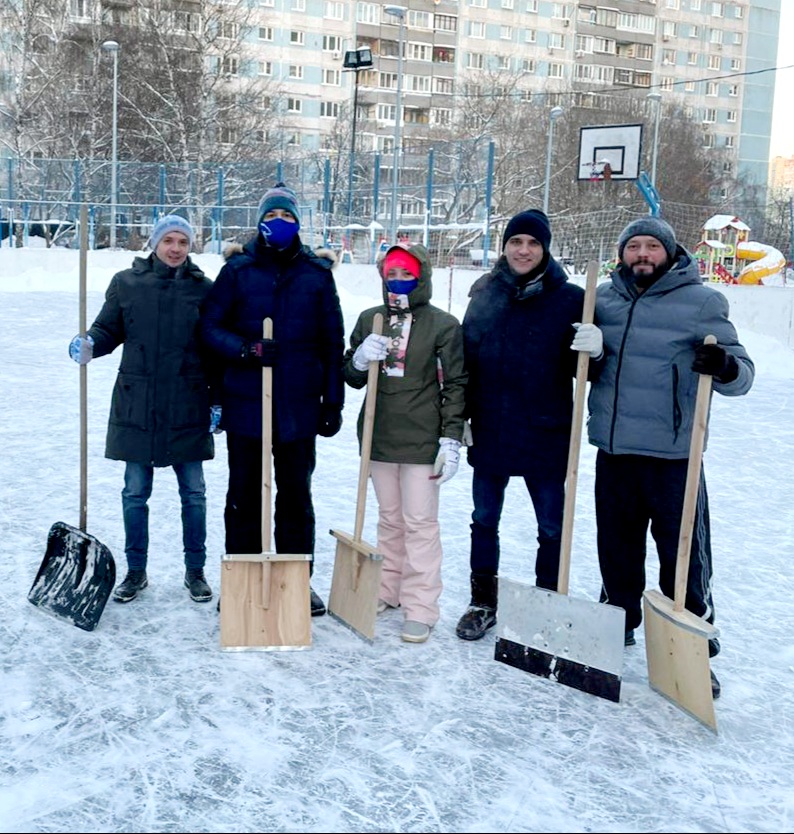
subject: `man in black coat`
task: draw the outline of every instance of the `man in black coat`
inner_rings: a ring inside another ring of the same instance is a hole
[[[273,455],[275,491],[274,536],[277,553],[314,553],[316,523],[310,486],[316,462],[316,435],[331,437],[341,429],[344,392],[342,365],[344,349],[344,322],[332,270],[335,260],[330,252],[324,257],[303,245],[299,236],[300,214],[295,193],[282,182],[265,193],[260,205],[257,235],[244,245],[225,252],[227,260],[208,295],[202,317],[202,339],[224,365],[221,426],[227,433],[229,479],[225,511],[226,553],[261,553],[262,419],[262,366],[273,367]],[[325,614],[324,602],[311,590],[312,616]],[[273,339],[263,339],[263,319],[273,320]]]
[[[522,476],[532,501],[537,521],[536,585],[556,591],[558,574],[566,473],[573,407],[573,386],[578,354],[570,349],[577,325],[582,319],[584,289],[568,282],[568,275],[550,254],[551,232],[547,215],[534,209],[519,213],[508,222],[502,241],[503,252],[492,271],[473,284],[463,324],[465,358],[469,379],[466,395],[466,412],[471,424],[472,442],[467,457],[474,470],[470,560],[471,599],[455,630],[459,638],[469,640],[481,639],[496,622],[499,557],[499,524],[507,485],[511,476]]]
[[[85,336],[76,335],[69,346],[70,357],[81,364],[112,352],[119,344],[124,344],[119,370],[112,396],[105,455],[110,459],[126,461],[122,503],[126,542],[127,575],[114,592],[114,601],[130,602],[147,586],[148,534],[148,500],[152,492],[154,467],[172,466],[176,473],[181,501],[186,585],[193,601],[208,602],[213,595],[205,577],[206,501],[202,462],[215,456],[210,424],[210,372],[200,345],[198,330],[200,307],[213,282],[188,257],[194,238],[193,228],[183,217],[168,214],[156,222],[149,242],[153,252],[146,258],[136,257],[131,268],[117,273],[110,282],[102,309]]]

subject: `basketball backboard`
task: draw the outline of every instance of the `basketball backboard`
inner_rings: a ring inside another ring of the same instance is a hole
[[[640,172],[640,160],[642,141],[642,124],[638,124],[580,127],[580,143],[578,180],[599,180],[603,179],[622,180],[636,180]]]

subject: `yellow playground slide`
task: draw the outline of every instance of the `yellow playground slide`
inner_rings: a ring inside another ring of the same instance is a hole
[[[737,280],[739,284],[764,284],[762,279],[782,273],[785,269],[786,263],[784,256],[778,249],[768,245],[753,241],[746,241],[738,244],[735,257],[752,262],[743,268],[739,274]]]

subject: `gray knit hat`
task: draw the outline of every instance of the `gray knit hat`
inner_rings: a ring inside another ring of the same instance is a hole
[[[296,193],[283,182],[278,182],[275,186],[267,191],[263,197],[259,205],[259,220],[261,221],[266,212],[279,208],[290,212],[299,223],[300,221],[300,211],[298,207]]]
[[[677,244],[674,230],[667,222],[658,217],[648,216],[630,222],[622,231],[618,240],[618,258],[622,260],[623,251],[628,241],[633,237],[643,235],[654,237],[662,243],[670,260],[674,261],[676,257]]]
[[[178,215],[165,215],[157,220],[155,224],[149,240],[149,245],[152,251],[156,249],[164,236],[170,232],[176,231],[187,237],[192,248],[195,236],[193,228],[186,219]]]

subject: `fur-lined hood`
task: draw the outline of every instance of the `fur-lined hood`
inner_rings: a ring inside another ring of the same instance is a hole
[[[338,264],[338,258],[335,252],[331,249],[327,247],[319,247],[313,250],[304,245],[302,249],[307,255],[322,259],[329,261],[328,268],[333,270]],[[256,244],[257,238],[253,238],[245,244],[234,242],[225,247],[222,253],[224,261],[229,261],[233,256],[250,252]]]

